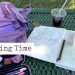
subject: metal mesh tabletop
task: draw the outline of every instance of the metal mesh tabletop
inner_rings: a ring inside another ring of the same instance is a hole
[[[26,56],[26,59],[25,64],[29,65],[32,73],[32,75],[75,75],[75,72],[68,70],[57,67],[53,64],[43,61],[33,58]],[[53,26],[52,21],[51,11],[50,13],[51,10],[49,9],[44,9],[34,8],[30,14],[29,17],[29,21],[28,19],[29,23],[28,25],[29,29],[29,33],[27,34],[31,34],[30,33],[33,29],[35,27],[34,23],[38,25],[41,24],[39,25],[49,26]],[[64,28],[71,30],[75,30],[75,10],[67,10],[67,15],[63,20],[61,27]],[[40,24],[37,24],[38,23]]]

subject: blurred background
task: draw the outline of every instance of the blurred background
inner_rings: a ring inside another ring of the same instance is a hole
[[[61,7],[65,0],[0,0],[1,1],[10,1],[11,2],[16,6],[21,8],[22,7],[26,4],[30,4],[33,8],[52,8]],[[68,0],[67,4],[66,4],[65,8],[70,9],[75,9],[75,0]]]

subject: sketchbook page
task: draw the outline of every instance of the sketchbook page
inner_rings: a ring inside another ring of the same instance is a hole
[[[41,60],[42,60],[54,63],[56,60],[58,53],[60,49],[60,45],[62,40],[62,37],[64,33],[66,30],[67,29],[61,28],[57,28],[44,26],[40,26],[35,28],[34,29],[30,35],[27,41],[27,42],[32,43],[34,43],[34,50],[30,52],[32,53],[28,54],[28,56],[29,56],[40,59]]]
[[[73,31],[67,30],[66,37],[66,41],[62,54],[61,60],[57,62],[56,63],[57,66],[67,69],[75,71],[75,44],[74,46],[75,40],[74,42],[75,38],[75,31]]]

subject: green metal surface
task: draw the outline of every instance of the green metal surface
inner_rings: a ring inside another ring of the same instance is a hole
[[[38,8],[36,9],[34,8],[29,16],[29,30],[32,30],[34,28],[33,23],[35,22],[39,22],[41,26],[42,25],[44,25],[47,26],[45,25],[52,26],[51,24],[52,20],[50,10],[48,9],[43,9],[45,10]]]
[[[67,10],[67,15],[63,20],[61,27],[71,30],[75,30],[75,10]]]
[[[32,75],[75,75],[75,72],[60,68],[55,66],[55,65],[44,61],[38,60],[37,59],[26,56],[26,59],[25,64],[29,65],[30,69],[31,69]],[[29,21],[28,19],[29,25],[28,23],[29,30],[28,34],[31,34],[29,33],[33,30],[34,26],[33,23],[38,22],[40,23],[40,25],[48,26],[52,26],[53,25],[52,22],[52,17],[50,11],[52,10],[48,9],[41,9],[37,8],[39,9],[33,9],[30,15],[29,16]],[[61,27],[64,28],[71,30],[75,30],[75,10],[67,10],[67,15],[63,20]]]

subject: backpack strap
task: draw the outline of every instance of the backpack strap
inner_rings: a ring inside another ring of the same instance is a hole
[[[12,16],[16,19],[16,18],[20,20],[22,22],[26,22],[26,20],[24,18],[16,8],[9,2],[5,2],[4,4],[6,9],[7,9],[7,10],[11,15]]]
[[[2,10],[5,16],[5,18],[7,21],[8,23],[8,21],[14,23],[14,27],[15,31],[17,29],[23,29],[21,28],[25,29],[24,28],[26,29],[28,24],[27,19],[27,17],[31,10],[31,7],[29,6],[25,7],[22,13],[19,12],[15,7],[16,6],[14,6],[9,2],[2,2]],[[3,21],[5,22],[5,20]],[[25,16],[24,17],[24,15],[25,15]],[[25,19],[24,20],[24,18],[25,18]],[[6,25],[7,24],[5,24],[5,25]],[[1,25],[0,24],[0,26],[1,26]]]
[[[16,20],[12,18],[11,17],[9,13],[6,8],[8,7],[4,5],[6,4],[3,4],[1,1],[0,6],[0,28],[6,26],[10,25],[15,22],[16,22]]]
[[[14,25],[14,28],[17,29],[21,28],[25,25],[23,24],[28,22],[26,21],[28,20],[24,19],[24,18],[20,13],[11,3],[7,2],[8,3],[4,3],[5,5],[6,10],[10,13],[10,17],[11,15],[13,19],[14,17],[15,22],[16,21]]]

